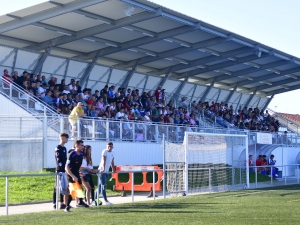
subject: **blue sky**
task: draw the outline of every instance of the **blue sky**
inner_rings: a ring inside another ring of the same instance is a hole
[[[300,18],[300,0],[153,0],[151,1],[203,21],[246,37],[279,50],[300,58],[300,46],[299,42],[300,38],[299,26]],[[276,105],[277,111],[296,114],[300,114],[300,104],[293,104],[291,99],[295,99],[300,95],[300,91],[298,90],[275,96],[269,107],[275,110]],[[1,0],[0,15],[8,13],[46,1],[44,0]]]

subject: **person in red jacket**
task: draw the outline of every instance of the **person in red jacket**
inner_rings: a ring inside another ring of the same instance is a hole
[[[4,80],[3,81],[4,88],[5,86],[6,88],[9,87],[9,83],[12,83],[13,81],[12,77],[8,74],[8,70],[6,69],[5,68],[4,72],[3,76],[2,76]]]

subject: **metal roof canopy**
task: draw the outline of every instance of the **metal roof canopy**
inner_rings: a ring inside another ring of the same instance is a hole
[[[230,91],[236,91],[264,97],[298,89],[300,85],[298,81],[300,77],[300,60],[290,55],[241,36],[206,23],[145,0],[53,0],[11,13],[0,17],[0,44],[12,46],[35,51],[44,52],[33,72],[40,72],[46,58],[53,54],[88,61],[89,65],[85,72],[88,80],[88,74],[97,63],[129,70],[157,75],[163,77],[189,81],[196,83]]]

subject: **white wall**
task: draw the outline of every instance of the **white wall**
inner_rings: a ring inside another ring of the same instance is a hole
[[[155,165],[163,163],[162,153],[162,149],[161,144],[154,143],[122,142],[114,142],[114,147],[113,151],[115,152],[115,165]],[[85,145],[92,145],[92,157],[94,166],[98,166],[100,162],[102,150],[106,148],[106,141],[84,141]],[[57,165],[55,163],[54,150],[57,145],[58,145],[59,141],[58,139],[56,140],[47,140],[47,151],[45,155],[46,157],[46,165],[45,163],[46,168],[53,168]],[[66,145],[67,150],[71,149],[74,143],[73,139],[69,141]]]

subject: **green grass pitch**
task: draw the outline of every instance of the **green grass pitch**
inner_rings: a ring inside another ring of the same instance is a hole
[[[300,200],[300,185],[292,185],[277,187],[252,190],[248,190],[208,194],[162,199],[148,202],[123,204],[108,206],[93,207],[85,209],[73,209],[69,214],[62,211],[54,211],[43,213],[38,213],[7,216],[0,217],[0,224],[98,224],[178,224],[227,224],[231,225],[238,224],[256,224],[285,224],[299,224],[300,220],[299,208]]]

